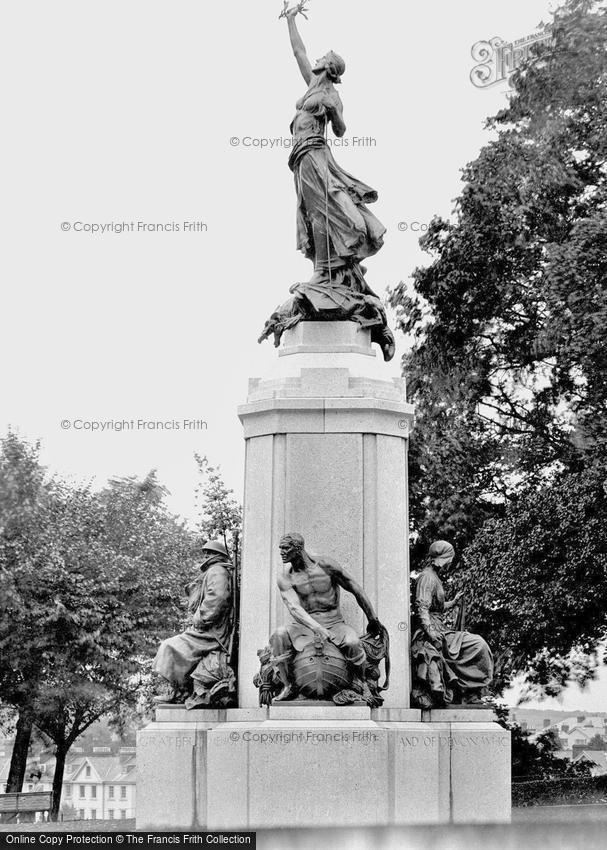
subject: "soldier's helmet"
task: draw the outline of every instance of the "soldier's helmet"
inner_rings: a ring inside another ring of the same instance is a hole
[[[201,548],[204,553],[206,551],[219,553],[229,558],[229,554],[223,542],[218,540],[211,540],[203,544]]]

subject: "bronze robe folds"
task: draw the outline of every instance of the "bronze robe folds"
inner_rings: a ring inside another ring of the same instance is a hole
[[[220,678],[230,648],[232,584],[229,561],[211,564],[202,575],[188,587],[189,596],[188,609],[192,624],[185,632],[162,641],[153,664],[153,670],[161,675],[175,687],[182,688],[189,684],[188,678],[196,671],[196,679],[199,672],[205,677]],[[195,670],[200,664],[200,671]]]
[[[453,701],[455,687],[463,696],[469,691],[477,691],[491,683],[493,676],[493,659],[491,651],[482,637],[465,631],[456,631],[449,628],[444,622],[445,595],[443,585],[439,577],[433,569],[425,568],[417,579],[415,604],[418,623],[413,636],[411,649],[413,668],[413,693],[431,693],[447,704]],[[429,639],[428,631],[434,633],[443,644],[439,651]]]
[[[351,265],[378,252],[382,246],[385,228],[370,211],[366,205],[377,201],[377,192],[341,168],[335,160],[325,138],[326,127],[333,100],[330,93],[319,89],[309,91],[297,102],[297,113],[290,127],[294,145],[289,160],[289,166],[294,174],[297,199],[297,247],[315,264],[315,268],[336,271],[347,264]],[[333,280],[333,275],[326,281],[329,286]]]

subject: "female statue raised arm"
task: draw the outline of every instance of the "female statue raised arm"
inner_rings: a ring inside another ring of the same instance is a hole
[[[329,124],[337,138],[343,137],[346,131],[341,100],[335,86],[340,83],[346,67],[343,59],[331,50],[311,65],[295,19],[305,10],[304,3],[289,9],[286,5],[281,16],[286,18],[294,56],[308,89],[296,105],[296,114],[291,124],[292,146],[289,165],[294,175],[297,204],[296,214],[297,246],[314,265],[314,274],[308,282],[295,284],[290,290],[294,297],[277,309],[266,325],[260,341],[273,333],[277,345],[283,331],[302,320],[353,320],[370,329],[373,340],[381,346],[386,360],[394,355],[394,340],[387,326],[385,312],[380,301],[365,281],[361,260],[374,254],[382,247],[385,229],[366,205],[377,200],[377,192],[344,170],[336,163],[328,143],[327,130]]]
[[[286,1],[283,15],[287,20],[292,49],[305,82],[308,86],[312,80],[312,68],[307,55],[304,44],[296,25],[295,19],[298,14],[303,12],[302,8],[298,6],[289,9]]]
[[[308,93],[312,90],[315,81],[320,86],[322,75],[331,82],[341,82],[339,68],[342,74],[345,70],[345,63],[338,55],[332,52],[319,59],[313,69],[307,55],[305,47],[296,25],[296,16],[301,11],[298,6],[286,11],[290,39],[293,52],[305,82],[309,86]],[[341,101],[335,89],[331,85],[332,95],[327,97],[328,118],[331,122],[333,131],[337,137],[342,137],[345,133],[346,128],[343,118],[343,111]],[[330,91],[329,86],[325,84],[324,88],[326,92]],[[315,80],[314,75],[318,75],[318,80]],[[299,101],[297,107],[299,112]]]

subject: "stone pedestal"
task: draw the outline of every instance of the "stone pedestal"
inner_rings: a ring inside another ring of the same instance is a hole
[[[409,706],[409,607],[407,449],[414,409],[405,402],[404,380],[386,378],[387,367],[370,342],[370,334],[354,322],[321,323],[303,322],[284,335],[273,375],[263,380],[251,380],[247,404],[239,409],[246,443],[243,553],[241,599],[241,647],[239,681],[240,706],[257,706],[258,694],[251,681],[259,666],[255,651],[266,645],[270,634],[288,617],[277,589],[277,577],[284,568],[277,551],[281,535],[290,531],[302,533],[310,552],[332,556],[364,587],[390,635],[393,661],[390,690],[385,694],[386,706],[403,707]],[[362,613],[348,592],[340,595],[345,619],[362,634],[365,624]]]
[[[183,709],[158,709],[156,721],[138,733],[138,786],[137,829],[204,829],[213,830],[337,826],[378,826],[453,823],[498,823],[510,820],[510,735],[499,726],[487,720],[422,721],[418,710],[400,710],[400,720],[381,719],[397,709],[372,711],[365,707],[291,707],[286,705],[263,709],[188,712],[185,718]]]

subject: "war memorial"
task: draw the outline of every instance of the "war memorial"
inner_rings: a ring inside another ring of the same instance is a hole
[[[238,671],[229,668],[230,617],[233,583],[229,554],[218,540],[205,543],[200,579],[189,587],[190,624],[184,633],[162,642],[153,666],[166,683],[153,721],[137,735],[137,829],[242,829],[508,822],[510,818],[510,734],[495,722],[494,710],[482,697],[494,671],[491,651],[482,637],[465,631],[460,596],[447,600],[442,580],[456,554],[448,541],[435,541],[409,599],[407,451],[416,412],[406,400],[405,380],[388,376],[385,363],[394,357],[394,341],[381,300],[367,282],[364,262],[382,248],[385,229],[370,208],[378,192],[339,167],[326,140],[329,128],[339,138],[346,128],[338,86],[347,68],[343,59],[331,50],[312,66],[298,30],[297,17],[307,11],[303,2],[282,12],[305,88],[291,125],[293,141],[289,161],[295,188],[297,246],[314,265],[310,280],[291,284],[288,298],[270,314],[259,340],[272,339],[277,349],[272,373],[250,379],[248,397],[238,411],[246,443],[243,547]]]

